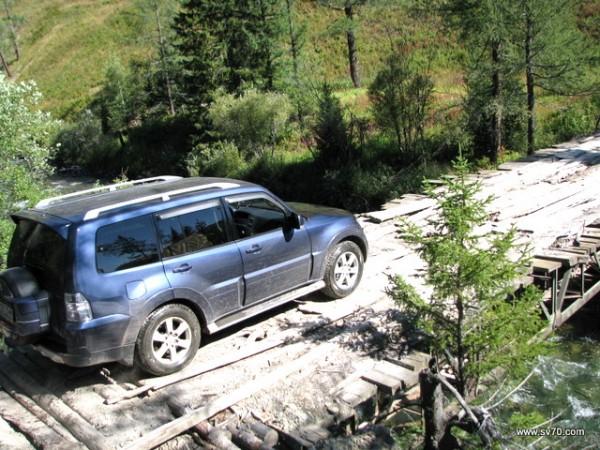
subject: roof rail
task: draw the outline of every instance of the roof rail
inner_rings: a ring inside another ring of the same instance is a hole
[[[113,191],[128,186],[132,186],[142,184],[165,181],[171,181],[183,178],[181,177],[164,175],[166,176],[160,176],[122,182],[108,185],[100,186],[67,194],[62,195],[45,199],[42,200],[35,205],[36,208],[41,208],[49,206],[54,203],[68,199],[95,193],[98,193],[106,191]]]
[[[173,196],[192,192],[216,188],[221,189],[239,187],[239,184],[226,182],[217,182],[204,185],[189,187],[166,192],[165,193],[155,194],[122,202],[94,209],[89,211],[84,215],[83,220],[91,220],[97,218],[102,213],[115,209],[131,205],[148,202],[154,200],[168,201]]]

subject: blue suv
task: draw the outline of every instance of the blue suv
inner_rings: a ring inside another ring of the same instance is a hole
[[[0,273],[0,330],[9,346],[31,345],[39,352],[57,362],[79,367],[114,361],[127,365],[135,364],[148,373],[164,375],[178,371],[190,362],[200,345],[202,332],[210,334],[313,291],[321,290],[329,297],[340,298],[352,293],[360,282],[368,250],[367,238],[352,214],[340,210],[309,205],[288,205],[263,187],[242,181],[217,178],[184,178],[165,176],[106,186],[44,200],[33,208],[12,215],[16,228],[8,254],[8,269]]]

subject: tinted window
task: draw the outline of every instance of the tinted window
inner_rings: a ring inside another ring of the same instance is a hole
[[[197,251],[227,242],[226,224],[222,209],[219,203],[213,202],[196,207],[191,212],[189,207],[184,211],[172,212],[159,216],[158,224],[159,236],[163,257],[170,257]]]
[[[109,273],[127,269],[158,261],[158,248],[150,215],[120,222],[103,227],[98,230],[96,238],[96,257],[98,272]]]
[[[246,237],[285,227],[286,221],[286,215],[285,210],[274,201],[262,195],[253,196],[246,196],[239,198],[231,198],[226,200],[230,207],[239,237]]]

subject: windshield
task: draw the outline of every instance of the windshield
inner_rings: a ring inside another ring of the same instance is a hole
[[[59,281],[63,279],[64,262],[66,247],[66,241],[56,232],[51,228],[43,224],[24,219],[19,221],[13,235],[8,256],[8,267],[20,266],[32,269],[38,269],[34,272],[44,274],[43,278],[51,280]]]

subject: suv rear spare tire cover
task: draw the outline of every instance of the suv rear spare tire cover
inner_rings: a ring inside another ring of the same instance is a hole
[[[13,298],[19,298],[28,297],[37,294],[40,290],[39,285],[33,274],[25,268],[19,267],[12,267],[0,273],[0,280],[10,292]]]

